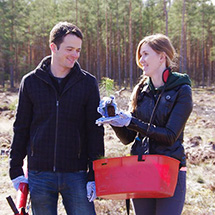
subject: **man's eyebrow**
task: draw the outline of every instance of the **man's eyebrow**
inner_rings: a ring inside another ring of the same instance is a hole
[[[72,46],[66,46],[66,48],[78,49],[82,49],[80,48],[82,47],[76,48]]]

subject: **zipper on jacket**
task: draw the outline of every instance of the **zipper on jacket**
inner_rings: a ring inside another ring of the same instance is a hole
[[[80,159],[81,151],[81,145],[80,134],[79,136],[79,140],[78,153],[78,159]]]
[[[56,102],[56,122],[55,137],[54,153],[54,154],[53,172],[56,172],[56,166],[57,150],[57,144],[58,128],[58,123],[59,107],[59,101],[60,99],[58,95],[57,94],[58,94],[54,86],[47,81],[42,78],[39,75],[38,78],[39,78],[43,81],[45,82],[53,88],[56,94],[56,99],[57,99]],[[81,147],[79,144],[78,157],[79,158],[80,158],[81,152]],[[66,92],[69,88],[65,88],[61,94],[60,97]]]
[[[55,92],[56,96],[56,122],[55,137],[54,153],[54,154],[53,172],[56,172],[56,165],[57,149],[57,144],[58,128],[58,123],[59,107],[59,101],[60,99],[57,92],[55,87],[47,81],[42,78],[38,76],[38,78],[39,78],[53,88]]]
[[[36,137],[39,129],[37,129],[33,137],[31,144],[31,157],[35,156],[34,155],[34,146]]]
[[[56,156],[57,152],[57,143],[58,129],[58,121],[59,107],[59,100],[57,100],[56,103],[56,125],[55,136],[55,140],[54,155],[54,163],[53,170],[55,173],[56,169],[56,158],[57,154]]]

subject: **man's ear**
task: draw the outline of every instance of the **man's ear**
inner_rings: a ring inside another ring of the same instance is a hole
[[[51,43],[50,46],[51,51],[55,53],[57,49],[57,47],[55,43]]]

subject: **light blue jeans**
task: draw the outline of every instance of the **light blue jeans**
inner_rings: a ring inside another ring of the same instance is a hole
[[[32,209],[33,215],[57,215],[57,204],[59,192],[62,196],[63,202],[67,215],[95,215],[94,203],[88,201],[87,196],[86,184],[87,182],[87,172],[83,171],[72,173],[62,173],[46,172],[34,171],[30,170],[28,173],[28,178]]]

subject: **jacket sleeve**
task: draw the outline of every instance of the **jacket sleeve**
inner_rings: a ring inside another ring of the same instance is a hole
[[[32,104],[28,96],[28,95],[25,84],[25,79],[23,78],[20,85],[19,94],[18,107],[17,105],[16,117],[15,121],[13,125],[13,129],[14,133],[10,150],[9,166],[9,170],[10,178],[13,179],[23,174],[22,165],[23,167],[23,161],[27,153],[27,143],[29,140],[29,134],[30,126],[32,118]]]
[[[133,130],[131,130],[124,126],[125,127],[117,127],[111,126],[116,134],[116,135],[124,145],[128,145],[129,143],[133,142],[136,136],[137,132]]]
[[[160,143],[170,146],[176,141],[183,130],[190,114],[192,110],[193,105],[192,100],[192,96],[191,87],[188,85],[183,85],[179,90],[179,92],[177,100],[170,115],[165,127],[156,127],[155,125],[151,125],[147,134],[147,130],[148,124],[141,121],[134,117],[133,116],[131,122],[128,127],[128,128],[135,131],[142,133],[140,134],[146,135],[150,138],[151,138]]]
[[[88,101],[86,107],[86,127],[87,137],[88,163],[89,167],[88,178],[89,182],[94,180],[93,161],[100,158],[104,156],[104,130],[103,126],[99,126],[94,122],[100,117],[101,117],[99,113],[97,112],[97,108],[99,105],[100,97],[98,88],[98,84],[94,78],[93,84],[91,85],[91,89],[88,95]]]

